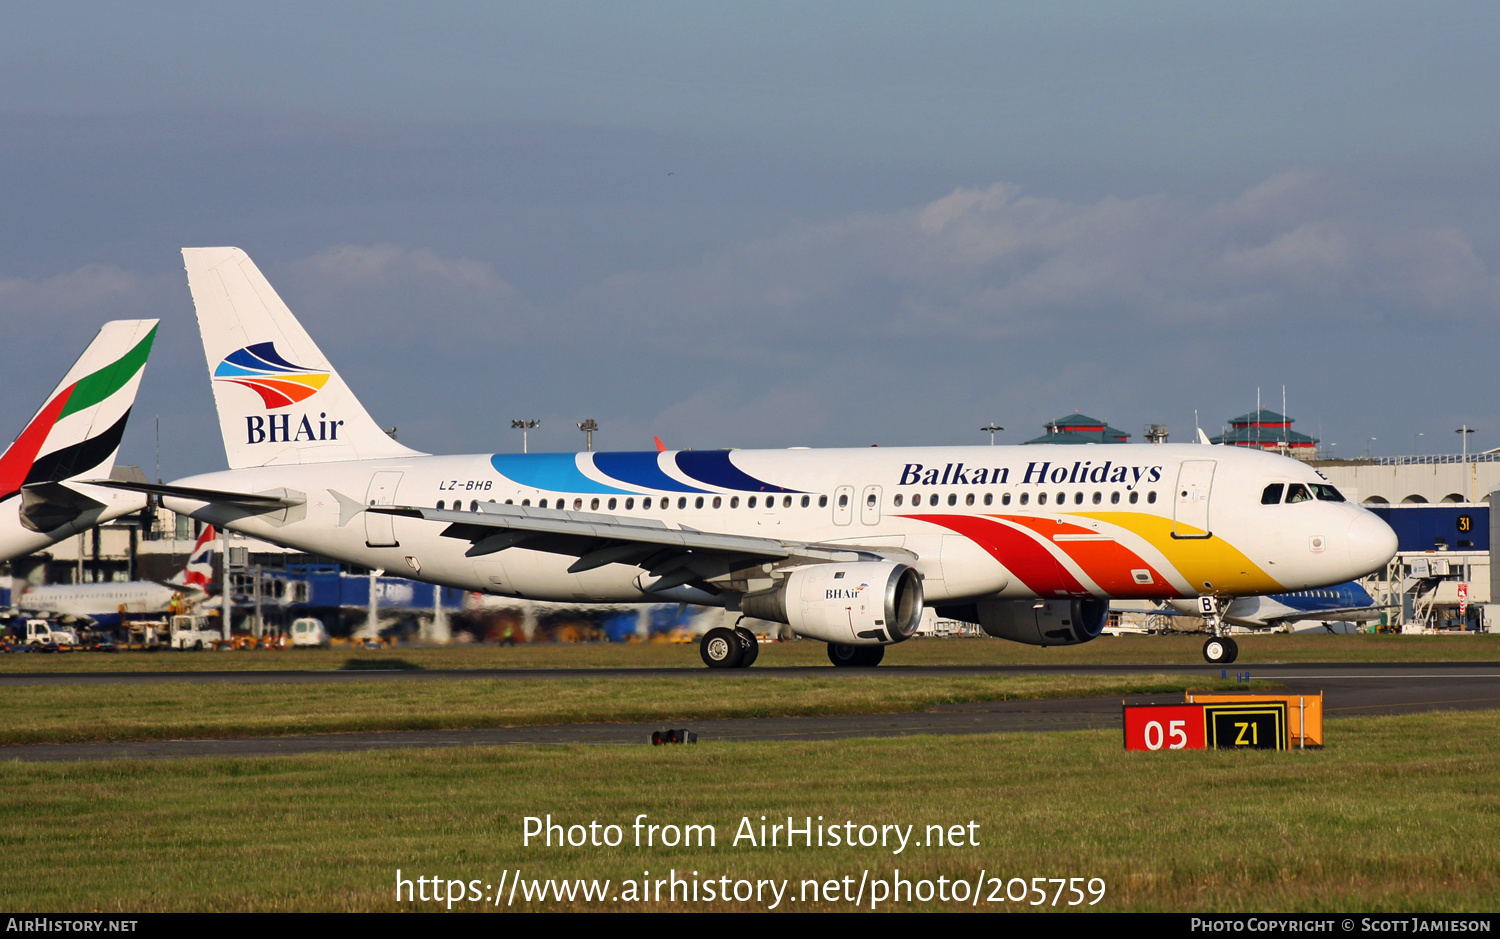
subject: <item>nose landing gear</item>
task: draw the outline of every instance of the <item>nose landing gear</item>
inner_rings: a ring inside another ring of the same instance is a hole
[[[1237,645],[1233,639],[1228,637],[1211,637],[1204,643],[1203,654],[1206,661],[1211,664],[1224,665],[1231,664],[1236,660],[1238,652]]]
[[[1210,665],[1226,665],[1234,662],[1238,654],[1238,644],[1227,635],[1227,629],[1222,620],[1218,598],[1211,596],[1200,596],[1198,600],[1200,613],[1204,618],[1210,637],[1204,644],[1202,652],[1205,659]]]

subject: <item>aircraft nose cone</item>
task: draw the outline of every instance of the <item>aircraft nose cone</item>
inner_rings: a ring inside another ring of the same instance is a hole
[[[1383,568],[1396,553],[1398,545],[1396,533],[1382,519],[1370,512],[1363,511],[1351,522],[1348,533],[1348,541],[1351,563],[1357,572],[1352,576],[1359,577]]]

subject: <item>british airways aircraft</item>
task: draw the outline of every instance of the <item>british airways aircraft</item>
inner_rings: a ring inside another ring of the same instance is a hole
[[[107,322],[0,459],[0,562],[30,554],[111,519],[142,510],[147,502],[140,493],[86,483],[83,479],[108,474],[112,468],[156,333],[157,319]]]
[[[119,625],[123,613],[153,613],[166,611],[183,600],[198,601],[207,597],[213,565],[215,531],[212,526],[205,526],[182,569],[168,581],[135,581],[53,585],[29,587],[15,600],[15,606],[24,610],[67,616],[86,616],[102,627],[111,628]]]
[[[292,548],[471,591],[565,602],[691,602],[789,625],[798,635],[826,642],[835,665],[876,665],[887,646],[911,637],[927,604],[947,618],[976,623],[993,636],[1041,646],[1090,642],[1106,624],[1109,598],[1205,598],[1214,612],[1229,598],[1338,584],[1382,567],[1396,550],[1396,536],[1383,520],[1345,499],[1305,464],[1266,453],[1199,445],[1042,446],[611,452],[434,456],[403,447],[380,429],[247,255],[237,248],[191,248],[183,250],[230,469],[136,490],[157,492],[171,510]],[[700,654],[710,668],[747,667],[756,657],[755,637],[741,626],[708,630]],[[1211,662],[1232,662],[1236,648],[1213,615],[1214,634],[1204,647]],[[1307,500],[1282,499],[1289,487],[1311,494]]]

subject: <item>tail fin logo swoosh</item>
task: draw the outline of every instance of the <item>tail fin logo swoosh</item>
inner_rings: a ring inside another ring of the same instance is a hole
[[[214,370],[213,380],[236,383],[252,389],[260,395],[267,409],[281,408],[306,400],[322,388],[330,378],[330,371],[296,365],[285,358],[276,350],[273,342],[263,342],[247,346],[227,355]]]

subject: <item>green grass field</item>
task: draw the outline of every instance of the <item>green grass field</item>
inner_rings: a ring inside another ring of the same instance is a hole
[[[623,879],[697,871],[700,878],[790,879],[794,897],[802,880],[873,877],[938,878],[1099,877],[1108,885],[1097,910],[1419,912],[1494,910],[1500,883],[1500,712],[1341,719],[1319,751],[1125,753],[1116,731],[763,744],[712,743],[673,748],[529,747],[397,751],[285,758],[0,765],[0,907],[39,912],[194,910],[349,910],[438,909],[442,904],[395,902],[396,874],[497,884],[502,872],[520,870],[523,878],[606,878],[617,896]],[[754,848],[729,844],[741,818],[760,815],[917,826],[977,823],[978,847],[910,847],[899,856],[884,848]],[[621,823],[627,840],[620,848],[521,846],[523,816],[550,814],[565,823]],[[629,847],[629,824],[641,812],[657,823],[714,825],[717,847]],[[765,903],[530,903],[524,908],[651,909],[756,909],[769,904]],[[851,909],[851,902],[784,902],[780,909]],[[1005,901],[980,909],[1032,908]]]
[[[542,682],[489,680],[373,681],[329,683],[86,685],[0,687],[0,712],[8,716],[0,731],[0,744],[249,736],[387,730],[421,730],[570,723],[909,712],[936,705],[999,700],[1179,692],[1186,690],[1246,690],[1246,685],[1182,675],[1117,675],[921,676],[833,671],[809,677],[778,678],[735,672],[668,678],[563,679]],[[1256,691],[1276,686],[1255,681]]]
[[[23,654],[0,655],[0,673],[48,672],[333,669],[387,665],[431,669],[645,667],[703,668],[696,644],[632,643],[624,644],[544,644],[507,647],[492,645],[456,645],[430,648],[402,647],[379,653],[341,648],[281,651]],[[887,648],[886,665],[960,665],[1201,664],[1202,635],[1103,637],[1081,646],[1044,648],[991,639],[917,639]],[[1500,662],[1500,634],[1456,636],[1342,635],[1273,635],[1236,637],[1241,649],[1237,669],[1254,663],[1478,661]],[[824,643],[807,641],[763,644],[757,666],[829,666]]]

